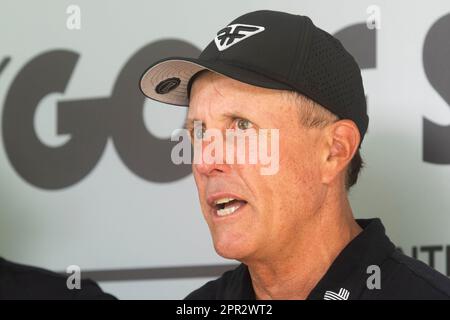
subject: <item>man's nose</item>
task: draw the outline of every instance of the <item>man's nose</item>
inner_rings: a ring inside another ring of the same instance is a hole
[[[194,147],[194,158],[193,169],[199,173],[205,175],[210,175],[223,173],[227,173],[230,169],[230,165],[226,161],[225,148],[220,144],[216,144],[210,141],[202,141],[200,151],[200,145],[196,151]]]

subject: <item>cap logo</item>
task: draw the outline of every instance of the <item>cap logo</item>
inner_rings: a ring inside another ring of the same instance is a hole
[[[260,26],[241,24],[233,24],[226,27],[219,31],[214,39],[216,45],[219,51],[223,51],[237,43],[252,36],[265,30],[265,28]]]
[[[179,78],[173,77],[174,78],[169,78],[162,81],[156,86],[155,91],[159,94],[165,94],[173,90],[177,87],[178,87],[181,81]]]

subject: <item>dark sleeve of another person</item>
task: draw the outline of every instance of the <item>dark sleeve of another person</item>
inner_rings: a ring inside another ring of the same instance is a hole
[[[67,276],[63,275],[39,268],[13,263],[0,258],[0,299],[12,299],[10,300],[22,299],[33,300],[31,299],[50,300],[110,300],[117,299],[113,296],[103,292],[99,286],[92,280],[81,280],[81,289],[73,289],[71,290],[67,288]]]

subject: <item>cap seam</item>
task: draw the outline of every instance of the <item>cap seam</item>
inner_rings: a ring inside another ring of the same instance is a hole
[[[309,42],[311,37],[310,36],[310,25],[303,20],[301,16],[298,16],[299,23],[298,26],[300,30],[303,23],[305,28],[305,33],[300,33],[298,37],[295,51],[291,65],[288,77],[289,81],[295,81],[303,68],[306,62],[309,55],[310,49],[309,44],[305,45],[306,51],[300,59],[298,59],[300,43],[308,41]]]

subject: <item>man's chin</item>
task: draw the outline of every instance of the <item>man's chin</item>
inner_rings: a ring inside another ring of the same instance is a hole
[[[254,251],[247,241],[247,244],[242,240],[236,241],[232,241],[228,240],[214,240],[214,247],[217,254],[226,259],[232,259],[242,261],[249,257],[252,253]]]

